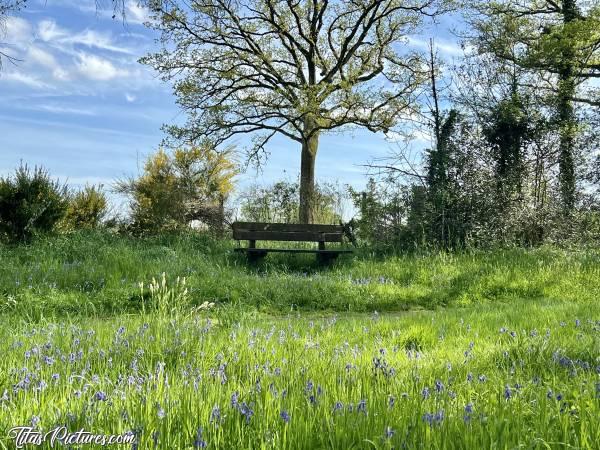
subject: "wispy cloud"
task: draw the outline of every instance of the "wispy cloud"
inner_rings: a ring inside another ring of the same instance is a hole
[[[106,81],[121,77],[126,77],[131,74],[128,70],[116,67],[112,62],[99,56],[82,52],[79,55],[79,60],[76,65],[78,72],[87,79],[99,81]]]
[[[150,14],[149,10],[138,1],[128,0],[125,5],[126,21],[128,22],[140,24],[150,21]]]
[[[0,78],[1,80],[25,85],[32,88],[39,89],[51,89],[52,87],[38,78],[34,76],[29,74],[16,71],[7,71],[0,74]]]
[[[39,38],[45,42],[56,46],[64,51],[69,49],[64,46],[77,46],[79,45],[118,53],[135,54],[133,49],[123,46],[117,45],[112,35],[107,32],[101,32],[89,29],[76,32],[60,27],[54,20],[46,19],[39,22],[37,31]]]
[[[36,109],[42,111],[49,112],[55,114],[65,114],[76,115],[93,116],[97,114],[89,109],[75,108],[71,107],[52,104],[42,104],[34,107],[31,109]]]

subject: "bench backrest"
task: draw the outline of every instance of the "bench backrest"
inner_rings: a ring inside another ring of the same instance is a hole
[[[234,240],[259,240],[282,241],[332,242],[343,242],[343,227],[339,225],[302,224],[269,223],[251,222],[235,222],[232,224]]]

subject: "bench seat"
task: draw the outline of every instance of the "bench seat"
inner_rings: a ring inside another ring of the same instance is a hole
[[[248,240],[248,247],[234,249],[235,252],[246,253],[250,260],[256,260],[265,256],[270,252],[279,253],[311,253],[316,254],[319,261],[326,262],[336,258],[340,254],[349,254],[354,252],[350,249],[325,249],[326,242],[332,242],[343,243],[344,231],[342,225],[300,224],[270,223],[252,222],[233,222],[232,226],[234,240]],[[256,241],[281,241],[318,242],[318,249],[296,248],[256,248]]]

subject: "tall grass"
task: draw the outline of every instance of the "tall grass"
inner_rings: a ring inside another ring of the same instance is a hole
[[[460,306],[542,299],[588,303],[600,298],[600,251],[594,250],[573,252],[549,248],[530,250],[517,249],[451,254],[442,253],[375,258],[362,249],[350,257],[342,257],[331,267],[319,267],[312,256],[270,255],[259,266],[249,266],[244,258],[231,252],[234,244],[228,241],[216,241],[199,234],[175,235],[147,238],[130,238],[101,233],[79,233],[42,239],[29,246],[0,247],[0,312],[24,315],[33,319],[51,315],[104,315],[141,311],[144,295],[137,289],[140,282],[148,282],[166,272],[170,280],[186,277],[190,305],[198,305],[208,301],[218,305],[243,306],[245,310],[284,314],[290,311],[318,310],[348,312],[399,311],[418,308],[432,309],[443,306]]]
[[[195,448],[276,449],[505,448],[597,448],[600,443],[600,380],[600,316],[592,304],[534,302],[469,307],[441,312],[424,311],[398,314],[345,315],[341,317],[294,313],[278,318],[242,317],[237,321],[217,310],[211,312],[161,315],[157,312],[100,319],[83,318],[58,322],[20,323],[14,318],[0,322],[0,430],[31,423],[44,432],[63,424],[73,431],[83,429],[99,434],[136,433],[140,449],[190,449]],[[0,436],[0,448],[13,448],[14,442]]]

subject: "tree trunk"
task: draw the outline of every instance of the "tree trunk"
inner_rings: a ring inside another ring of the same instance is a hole
[[[313,223],[314,219],[314,191],[315,187],[314,178],[315,164],[318,147],[319,133],[316,129],[316,124],[314,118],[309,115],[304,119],[304,139],[302,143],[300,184],[300,194],[299,217],[300,223]]]
[[[560,192],[564,210],[568,213],[575,207],[575,195],[574,150],[576,127],[572,98],[575,94],[574,65],[574,53],[571,45],[566,45],[563,50],[561,65],[559,73],[558,112],[560,141],[559,146],[559,178]],[[575,20],[577,12],[576,5],[576,0],[563,0],[563,23],[566,25]]]

